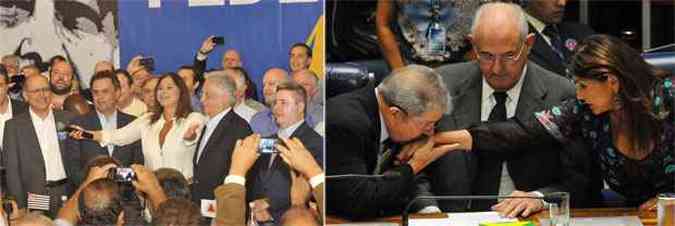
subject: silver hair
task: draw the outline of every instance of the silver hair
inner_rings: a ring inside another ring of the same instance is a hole
[[[399,107],[408,114],[415,116],[431,111],[436,110],[446,113],[448,110],[448,103],[449,97],[447,89],[440,75],[432,69],[428,67],[419,65],[408,65],[408,66],[395,70],[388,76],[383,81],[378,87],[378,92],[385,103]]]
[[[520,30],[519,36],[521,40],[525,40],[529,32],[529,28],[527,20],[527,17],[525,13],[519,5],[511,3],[497,2],[492,2],[481,5],[474,15],[473,21],[471,27],[471,33],[474,37],[476,34],[476,30],[481,20],[484,11],[489,10],[500,9],[498,8],[508,9],[504,12],[510,12],[516,15],[517,20],[518,18],[519,32]]]
[[[213,83],[214,84],[225,92],[228,97],[229,102],[228,105],[230,106],[234,106],[236,101],[235,95],[236,85],[234,81],[230,77],[223,74],[215,73],[217,74],[210,74],[210,75],[206,77],[206,81],[205,82]]]

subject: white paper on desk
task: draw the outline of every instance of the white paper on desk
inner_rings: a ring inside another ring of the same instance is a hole
[[[415,226],[433,226],[431,225],[440,226],[444,225],[461,226],[477,226],[481,223],[514,222],[518,220],[514,218],[506,218],[500,217],[497,212],[467,212],[465,213],[448,213],[448,218],[440,219],[414,219],[410,220],[410,225]]]
[[[637,216],[623,216],[619,217],[575,217],[570,219],[570,225],[579,226],[643,226],[640,220]],[[550,219],[540,219],[541,223],[541,226],[550,226]]]

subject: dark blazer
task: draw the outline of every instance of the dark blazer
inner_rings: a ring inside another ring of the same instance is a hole
[[[27,192],[42,194],[46,194],[46,180],[44,160],[41,151],[33,123],[29,112],[25,112],[7,121],[5,127],[3,145],[4,149],[2,153],[3,159],[3,164],[6,168],[8,189],[8,194],[13,195],[16,199],[19,208],[26,208],[27,200]],[[66,126],[72,117],[69,113],[61,111],[53,111],[55,122],[58,130],[59,124]],[[58,132],[61,155],[63,160],[64,153],[67,151],[65,143],[66,131]],[[64,168],[68,169],[69,163],[64,161]]]
[[[218,186],[222,184],[230,168],[231,156],[235,144],[238,139],[242,139],[248,136],[252,133],[248,123],[231,109],[220,121],[209,138],[209,140],[202,140],[204,135],[205,129],[203,129],[197,144],[197,149],[193,158],[193,183],[191,187],[192,200],[199,205],[201,199],[214,199],[214,189]],[[202,153],[198,157],[199,147],[202,142],[207,142]]]
[[[11,99],[11,105],[13,117],[14,116],[18,115],[28,112],[28,107],[29,107],[25,102],[18,100]]]
[[[70,164],[68,171],[69,176],[73,181],[74,184],[78,185],[87,177],[83,173],[88,162],[92,159],[98,156],[109,156],[107,147],[101,147],[99,143],[91,140],[77,140],[69,137],[66,141],[66,145],[68,151],[64,157]],[[144,159],[141,147],[140,140],[128,145],[120,146],[114,146],[112,157],[120,161],[123,166],[127,167],[133,164],[144,164]],[[102,128],[100,120],[96,111],[92,111],[85,116],[75,117],[70,124],[77,125],[87,130],[101,130]],[[134,116],[117,111],[117,123],[116,128],[122,128],[134,120]]]
[[[326,163],[327,175],[358,174],[372,174],[377,164],[377,158],[380,147],[380,125],[378,105],[373,85],[371,84],[364,88],[329,99],[327,103],[326,118]],[[372,217],[401,211],[403,206],[415,187],[414,180],[415,176],[409,164],[390,168],[385,174],[397,175],[390,178],[352,178],[328,179],[326,187],[327,207],[327,213],[349,218],[357,218]]]
[[[291,183],[290,168],[279,156],[275,158],[272,166],[268,168],[269,163],[272,155],[266,154],[259,157],[247,176],[248,200],[252,201],[257,199],[267,197],[270,201],[270,212],[274,218],[278,223],[285,211],[289,209],[291,205],[290,194]],[[320,166],[323,166],[323,138],[304,122],[294,131],[291,137],[297,137],[311,153]]]
[[[534,27],[530,24],[529,29],[535,36],[535,43],[530,52],[529,56],[529,60],[554,73],[564,76],[566,76],[566,63],[561,61],[551,47],[542,36],[542,34],[536,31]],[[570,47],[577,47],[571,43],[580,43],[585,38],[595,33],[591,28],[586,25],[575,23],[570,23],[565,22],[558,24],[558,27],[563,45],[563,51],[568,59],[574,49]],[[568,47],[567,43],[571,44]]]
[[[479,150],[472,150],[472,158],[471,168],[475,169],[472,174],[474,178],[472,191],[475,195],[494,195],[498,193],[502,167],[502,163],[506,161],[509,173],[517,190],[526,191],[532,191],[552,185],[560,180],[559,170],[561,166],[559,155],[563,149],[557,142],[546,142],[523,149],[510,152],[486,152]],[[482,76],[477,62],[469,62],[446,66],[436,69],[443,77],[451,95],[451,99],[454,110],[441,120],[440,126],[448,130],[466,128],[481,122]],[[575,89],[571,81],[546,70],[531,61],[527,66],[527,71],[522,86],[516,110],[515,116],[520,118],[528,117],[538,111],[549,108],[563,100],[574,97]],[[489,201],[473,201],[470,207],[476,210],[487,210],[496,200]]]

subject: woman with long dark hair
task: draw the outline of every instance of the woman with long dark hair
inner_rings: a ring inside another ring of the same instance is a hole
[[[198,129],[202,127],[206,120],[202,114],[192,111],[189,93],[182,79],[176,73],[168,73],[161,76],[155,90],[155,107],[150,111],[122,128],[108,131],[103,130],[97,131],[86,131],[94,134],[93,139],[103,145],[126,145],[141,140],[145,166],[152,170],[164,167],[177,169],[187,178],[191,178],[193,174],[193,166],[192,159],[196,149]],[[76,132],[71,135],[77,139],[82,139],[81,133]]]
[[[527,119],[514,118],[502,123],[486,123],[465,130],[446,132],[436,135],[436,141],[446,143],[458,142],[464,150],[478,150],[484,152],[500,152],[504,153],[535,142],[551,142],[551,137],[563,144],[575,139],[581,139],[587,145],[591,153],[582,153],[591,169],[581,174],[563,170],[561,175],[562,181],[560,189],[571,193],[573,199],[588,198],[588,205],[598,205],[599,194],[603,179],[611,189],[625,198],[624,206],[639,206],[643,209],[653,209],[655,197],[660,193],[675,191],[675,146],[673,76],[650,65],[643,60],[639,53],[615,37],[604,35],[594,35],[581,42],[572,55],[568,72],[575,76],[575,82],[577,89],[577,98],[563,103],[550,109],[536,113],[533,118]],[[590,197],[583,195],[594,189],[595,194]],[[573,161],[572,165],[585,165]]]

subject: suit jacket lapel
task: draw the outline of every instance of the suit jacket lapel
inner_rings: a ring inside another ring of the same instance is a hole
[[[558,56],[551,48],[546,41],[542,35],[530,24],[529,27],[530,31],[535,35],[535,42],[531,50],[531,54],[537,55],[546,62],[551,65],[556,65],[560,63],[560,60]]]
[[[205,141],[203,137],[206,131],[205,126],[202,131],[197,144],[197,150],[195,151],[195,155],[193,159],[196,166],[200,158],[205,155],[208,150],[209,150],[210,146],[215,145],[216,140],[223,137],[226,129],[226,125],[225,124],[231,121],[234,112],[232,108],[218,123],[208,140]],[[204,147],[202,151],[201,155],[199,155],[199,147],[202,142],[207,142]],[[231,154],[225,155],[230,157]],[[233,150],[229,150],[230,153]]]
[[[20,139],[27,141],[23,144],[28,147],[28,150],[21,150],[26,151],[27,159],[39,159],[43,161],[34,161],[30,164],[35,164],[37,171],[38,176],[39,174],[40,181],[46,181],[45,162],[44,156],[42,154],[37,135],[35,131],[30,114],[27,112],[24,116],[21,121],[21,128],[27,128],[20,130],[22,135]]]
[[[53,112],[57,131],[53,131],[57,133],[57,139],[59,144],[59,148],[62,162],[65,162],[63,158],[64,154],[66,150],[66,146],[65,142],[66,140],[64,136],[64,139],[61,138],[58,133],[59,133],[58,128],[59,130],[59,123],[60,123],[65,126],[67,126],[69,122],[69,120],[64,113],[65,112],[55,112],[57,111]],[[67,137],[67,132],[63,132]],[[64,166],[65,168],[65,164],[63,164]]]
[[[539,78],[541,71],[531,63],[527,63],[528,68],[526,74],[525,79],[522,86],[518,104],[516,110],[516,117],[523,119],[530,117],[532,113],[543,106],[543,99],[546,95],[546,89],[543,85]]]
[[[466,87],[453,95],[457,95],[452,98],[452,105],[454,109],[452,113],[452,120],[455,120],[455,127],[464,128],[470,124],[480,122],[481,118],[481,104],[475,104],[477,103],[481,103],[482,89],[482,77],[479,72],[478,76],[474,76],[470,79],[466,80],[463,85],[458,87]]]

